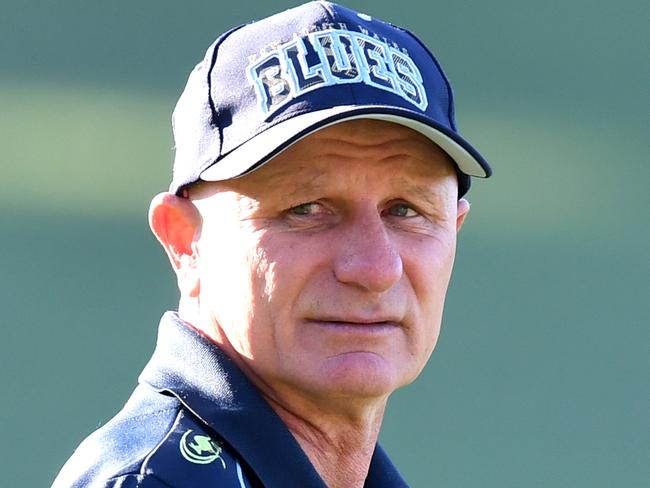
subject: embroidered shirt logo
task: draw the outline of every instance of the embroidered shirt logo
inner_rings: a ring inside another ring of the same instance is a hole
[[[207,436],[203,435],[192,434],[193,431],[190,429],[182,435],[179,445],[180,451],[183,457],[188,461],[195,464],[210,464],[218,459],[225,470],[225,462],[221,456],[222,448],[219,442]]]
[[[293,99],[305,93],[323,87],[344,84],[359,83],[374,87],[397,95],[422,111],[426,110],[428,102],[421,73],[411,57],[395,45],[368,32],[359,32],[342,29],[328,29],[293,38],[288,42],[274,46],[260,58],[256,58],[247,68],[247,75],[256,92],[261,110],[268,115]]]

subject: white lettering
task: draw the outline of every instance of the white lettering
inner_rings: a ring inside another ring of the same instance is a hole
[[[330,28],[301,36],[295,35],[293,39],[283,44],[275,43],[258,59],[249,58],[250,63],[247,69],[247,75],[255,89],[263,113],[271,113],[298,96],[323,87],[351,83],[362,83],[398,95],[421,110],[426,110],[428,103],[421,73],[409,55],[392,42],[369,33]]]

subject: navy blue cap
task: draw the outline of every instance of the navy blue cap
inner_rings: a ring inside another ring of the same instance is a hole
[[[180,195],[186,187],[200,180],[216,181],[234,178],[254,170],[302,138],[329,125],[358,118],[383,120],[403,125],[420,132],[446,151],[458,167],[460,197],[469,189],[470,176],[487,177],[492,173],[489,164],[459,133],[455,124],[453,97],[450,85],[437,61],[420,40],[407,30],[330,2],[315,1],[227,31],[211,45],[202,61],[192,72],[173,114],[173,126],[176,148],[173,176],[170,191]]]

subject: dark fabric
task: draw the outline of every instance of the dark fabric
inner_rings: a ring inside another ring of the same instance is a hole
[[[179,319],[175,313],[167,312],[161,320],[156,350],[139,378],[139,385],[123,409],[107,424],[92,434],[80,445],[54,482],[53,488],[83,487],[112,488],[122,487],[181,488],[216,486],[227,488],[327,488],[288,429],[235,364],[211,341]],[[382,449],[377,445],[365,486],[369,488],[408,487]]]
[[[202,179],[213,180],[204,173],[210,168],[219,173],[218,180],[236,177],[264,163],[304,135],[330,123],[335,111],[337,120],[354,115],[387,114],[398,115],[406,121],[418,121],[453,140],[451,152],[436,138],[431,139],[446,150],[464,175],[459,180],[460,196],[469,189],[470,175],[489,177],[491,169],[486,160],[459,133],[455,121],[452,89],[436,58],[415,35],[406,30],[331,2],[317,0],[230,30],[215,41],[191,74],[174,111],[173,128],[175,143],[174,173],[170,191],[180,196],[187,187]],[[284,129],[267,138],[261,137],[265,132],[284,125]],[[311,124],[294,126],[295,121],[307,115]]]

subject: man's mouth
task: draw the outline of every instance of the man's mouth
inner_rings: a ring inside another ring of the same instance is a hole
[[[402,326],[401,323],[394,320],[389,320],[381,318],[376,319],[344,318],[329,318],[325,319],[319,318],[309,318],[305,322],[322,328],[327,329],[341,333],[362,334],[376,334],[389,333]]]

